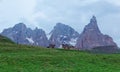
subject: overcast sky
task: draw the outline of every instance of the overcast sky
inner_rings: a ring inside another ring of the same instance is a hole
[[[38,27],[44,29],[46,32],[47,33],[52,29],[55,24],[59,22],[69,25],[74,28],[74,29],[80,33],[81,33],[85,25],[89,23],[90,18],[94,15],[96,16],[98,23],[98,25],[100,29],[103,34],[107,34],[113,37],[114,41],[120,46],[120,0],[0,0],[0,32],[5,28],[11,27],[20,22],[24,22],[27,26],[33,28]]]

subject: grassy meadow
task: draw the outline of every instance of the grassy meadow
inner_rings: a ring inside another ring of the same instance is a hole
[[[0,36],[0,72],[120,72],[120,54],[95,54],[83,51],[67,50],[61,49],[57,49],[45,48],[34,46],[21,45],[17,45],[7,38]]]
[[[38,47],[23,45],[18,45],[10,43],[0,43],[0,72],[120,72],[120,54],[94,54],[82,51],[69,50],[57,49],[50,49],[46,48]]]

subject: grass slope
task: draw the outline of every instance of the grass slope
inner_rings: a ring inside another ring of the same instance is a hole
[[[8,38],[4,36],[0,35],[0,44],[3,43],[1,44],[6,43],[12,44],[11,43],[13,44],[14,42]]]
[[[0,72],[120,72],[120,54],[91,54],[86,52],[80,51],[63,50],[61,49],[50,49],[37,47],[21,45],[9,44],[2,43],[4,44],[0,45]]]

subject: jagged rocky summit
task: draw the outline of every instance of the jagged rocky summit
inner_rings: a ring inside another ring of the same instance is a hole
[[[14,27],[6,29],[4,29],[2,33],[0,34],[9,38],[15,42],[19,44],[24,44],[40,46],[46,47],[50,44],[55,44],[56,49],[57,48],[61,48],[62,46],[62,44],[68,44],[74,46],[79,49],[81,50],[85,50],[87,49],[89,50],[97,47],[101,47],[105,46],[106,47],[110,47],[110,46],[114,48],[118,47],[117,46],[116,44],[111,37],[107,35],[103,35],[99,29],[97,23],[96,17],[94,15],[91,19],[89,24],[85,26],[85,27],[82,33],[80,34],[71,27],[67,25],[61,23],[57,23],[53,30],[51,31],[49,37],[49,41],[45,33],[46,32],[41,29],[39,29],[37,28],[33,30],[29,28],[28,29],[24,23],[22,23],[16,24]]]
[[[117,47],[116,43],[115,43],[111,37],[107,35],[103,35],[100,31],[98,27],[96,18],[94,15],[91,19],[89,24],[85,26],[85,27],[83,31],[80,35],[77,41],[76,48],[83,50],[89,49],[88,50],[96,47],[103,46],[113,46]]]
[[[75,46],[77,40],[79,35],[80,34],[71,27],[67,25],[61,23],[57,23],[53,30],[50,32],[51,36],[49,40],[50,45],[51,44],[55,44],[58,49],[59,46],[60,48],[62,44],[69,44]]]
[[[16,24],[14,27],[3,30],[3,32],[1,33],[4,37],[5,36],[9,38],[15,42],[19,44],[25,44],[32,45],[41,46],[45,47],[48,46],[48,40],[45,33],[42,29],[39,29],[37,28],[33,30],[29,28],[28,29],[24,23],[18,23],[20,24]]]

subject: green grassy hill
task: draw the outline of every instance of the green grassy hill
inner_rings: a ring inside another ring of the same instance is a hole
[[[6,43],[10,43],[11,44],[12,43],[13,45],[14,42],[8,38],[1,35],[0,36],[0,43],[3,43],[1,44]]]
[[[1,44],[0,45],[0,72],[120,72],[120,54],[94,54],[81,51],[68,50],[58,49],[50,49],[39,47],[28,46],[24,45],[20,45],[5,43]]]

